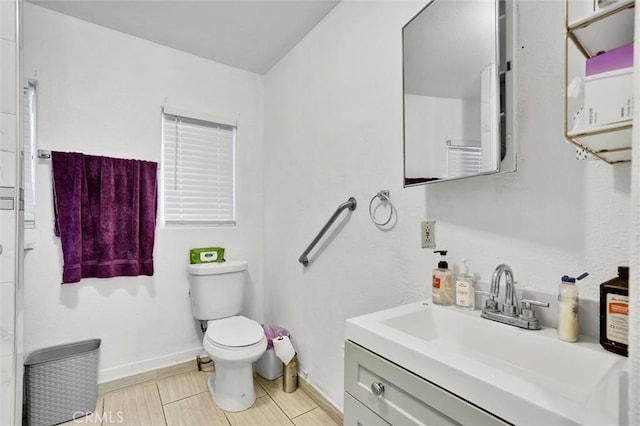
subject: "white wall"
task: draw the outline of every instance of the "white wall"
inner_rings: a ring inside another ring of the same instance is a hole
[[[447,177],[447,140],[453,145],[480,146],[481,136],[481,128],[480,119],[481,113],[480,102],[461,99],[413,95],[406,94],[404,105],[404,112],[406,119],[404,131],[406,159],[405,164],[405,173],[407,177],[416,178]],[[438,127],[432,124],[439,123]]]
[[[202,351],[200,331],[191,314],[186,269],[189,248],[207,246],[225,246],[227,258],[246,259],[249,263],[246,314],[258,320],[262,319],[262,204],[262,132],[263,77],[174,50],[25,3],[24,7],[26,76],[38,80],[38,148],[159,161],[161,149],[160,133],[161,105],[165,103],[191,111],[238,118],[237,157],[237,226],[222,228],[157,228],[154,277],[123,277],[108,279],[85,279],[77,284],[60,285],[62,260],[59,240],[52,233],[52,209],[49,161],[39,161],[37,168],[36,203],[37,232],[31,236],[36,248],[26,256],[26,325],[25,348],[27,353],[38,348],[95,337],[102,338],[99,381],[103,381],[184,360]]]
[[[518,149],[518,172],[402,189],[402,99],[401,28],[426,2],[415,2],[343,0],[315,29],[266,75],[265,86],[265,201],[265,319],[290,328],[303,370],[308,370],[308,380],[336,404],[342,407],[343,377],[342,347],[345,318],[423,298],[430,293],[430,275],[438,256],[420,248],[420,220],[435,219],[437,248],[450,250],[453,265],[468,257],[470,270],[486,283],[497,264],[509,263],[520,286],[554,294],[562,274],[592,273],[581,285],[581,296],[597,298],[598,284],[616,275],[617,265],[629,263],[629,234],[630,166],[611,166],[601,162],[575,160],[575,149],[563,141],[563,73],[564,1],[522,1],[518,16],[519,33],[514,67],[518,73],[517,139]],[[358,199],[358,208],[337,226],[305,269],[296,260],[338,205],[352,195]],[[389,189],[398,214],[394,227],[384,231],[375,227],[369,218],[366,206],[379,189]]]

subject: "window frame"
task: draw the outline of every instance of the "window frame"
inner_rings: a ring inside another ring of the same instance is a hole
[[[159,216],[160,222],[165,228],[178,227],[233,227],[237,225],[237,180],[236,176],[237,164],[237,143],[238,121],[235,119],[190,111],[165,105],[161,109],[161,151],[160,174],[160,197]],[[231,190],[232,198],[231,217],[227,219],[213,220],[202,219],[200,220],[187,220],[167,219],[166,208],[167,196],[165,176],[166,167],[168,167],[167,159],[165,157],[165,121],[168,116],[173,116],[191,121],[195,121],[200,122],[214,126],[223,126],[232,128],[231,167]]]

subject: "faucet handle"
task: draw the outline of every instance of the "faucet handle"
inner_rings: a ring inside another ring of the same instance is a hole
[[[533,305],[543,307],[549,307],[549,303],[547,302],[543,302],[535,300],[529,299],[521,299],[522,308],[525,309],[531,309],[532,304]]]
[[[485,302],[485,306],[483,310],[487,310],[495,312],[499,311],[498,310],[498,302],[499,301],[495,300],[495,295],[494,295],[489,291],[480,290],[476,289],[474,294],[478,294],[483,296],[487,296],[488,298]]]
[[[549,303],[530,299],[521,299],[521,311],[520,318],[532,322],[537,322],[537,320],[533,306],[549,307]]]

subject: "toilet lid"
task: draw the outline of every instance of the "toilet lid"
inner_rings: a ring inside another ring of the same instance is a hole
[[[209,322],[206,333],[206,338],[211,342],[220,345],[232,347],[240,347],[253,345],[261,340],[265,336],[262,326],[256,322],[243,316],[235,316]]]

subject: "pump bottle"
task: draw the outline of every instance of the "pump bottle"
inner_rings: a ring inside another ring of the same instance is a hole
[[[464,267],[464,272],[456,277],[455,284],[455,298],[456,306],[470,310],[475,310],[475,287],[474,278],[468,274],[468,270],[467,259],[462,259]]]
[[[448,268],[448,264],[445,257],[448,252],[445,250],[433,251],[441,255],[441,259],[438,264],[437,268],[433,270],[432,277],[432,300],[434,304],[443,305],[452,305],[455,301],[454,276],[453,271]]]
[[[588,276],[588,273],[584,273],[576,278],[570,277],[566,275],[562,277],[559,288],[558,299],[558,321],[557,332],[559,339],[568,342],[574,342],[578,341],[579,335],[579,323],[578,288],[576,284],[576,280],[580,280]]]

